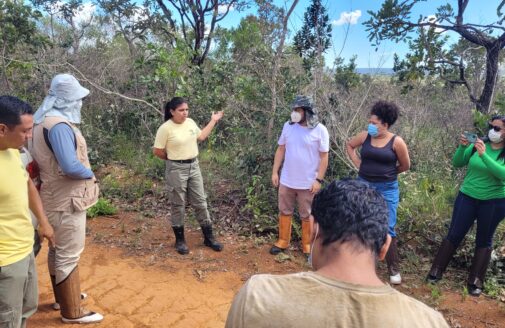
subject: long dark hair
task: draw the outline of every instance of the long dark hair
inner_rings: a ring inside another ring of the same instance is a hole
[[[491,117],[491,122],[495,120],[501,120],[505,125],[505,115],[495,115]],[[498,156],[497,159],[498,160],[500,159],[505,162],[505,147],[504,147]],[[481,138],[484,142],[485,143],[489,142],[489,139],[487,135],[482,138]],[[476,151],[475,146],[472,150],[472,156]]]
[[[174,110],[181,105],[188,102],[183,98],[181,97],[173,97],[172,99],[165,104],[164,111],[165,109],[164,116],[165,122],[172,118],[172,115],[171,110]]]

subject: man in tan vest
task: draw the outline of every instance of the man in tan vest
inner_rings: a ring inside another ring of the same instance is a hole
[[[81,113],[82,99],[89,94],[89,90],[81,86],[74,76],[67,74],[59,74],[53,78],[48,94],[34,116],[33,145],[32,153],[40,168],[41,189],[40,194],[50,223],[55,231],[56,247],[49,247],[48,264],[56,302],[53,307],[61,310],[62,321],[66,323],[92,323],[101,321],[103,317],[100,313],[91,312],[81,307],[81,299],[86,294],[81,294],[78,262],[85,244],[86,209],[95,204],[98,198],[98,187],[88,159],[86,142],[76,125],[81,123]]]

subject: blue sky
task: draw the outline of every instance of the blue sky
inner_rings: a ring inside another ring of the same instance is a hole
[[[393,66],[393,53],[397,53],[402,57],[407,51],[407,45],[403,43],[383,42],[376,51],[369,41],[363,23],[370,17],[367,11],[371,10],[375,11],[379,9],[383,1],[379,0],[323,0],[331,21],[338,21],[343,13],[352,13],[357,20],[354,24],[333,25],[333,45],[326,55],[327,66],[331,66],[334,59],[338,55],[347,59],[357,54],[357,67],[362,68],[378,67],[389,68]],[[496,21],[496,9],[500,1],[496,0],[471,0],[465,12],[465,21],[477,24],[484,24]],[[435,14],[436,8],[447,3],[451,4],[456,11],[457,5],[457,0],[449,1],[429,0],[417,5],[412,17],[416,19],[421,15],[430,15]],[[290,38],[302,26],[304,12],[310,4],[310,0],[300,0],[288,24],[291,31]],[[254,14],[255,7],[241,13],[232,11],[220,24],[224,27],[237,26],[242,18],[249,14]],[[293,1],[275,0],[278,6],[288,7]],[[454,34],[450,38],[458,40]],[[345,37],[348,28],[347,39]],[[361,15],[357,17],[360,11]]]

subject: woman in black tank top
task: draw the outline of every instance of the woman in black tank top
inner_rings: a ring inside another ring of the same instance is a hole
[[[407,147],[403,139],[388,130],[396,122],[399,112],[398,106],[392,102],[382,101],[377,101],[371,108],[367,131],[362,131],[348,141],[346,147],[349,157],[358,170],[358,179],[363,180],[380,192],[386,201],[389,212],[389,233],[392,238],[391,245],[386,256],[386,260],[390,277],[390,284],[401,284],[401,278],[398,266],[398,254],[395,228],[397,219],[396,215],[399,199],[399,193],[397,177],[399,173],[407,171],[410,167],[410,160]],[[360,148],[360,156],[355,152]]]

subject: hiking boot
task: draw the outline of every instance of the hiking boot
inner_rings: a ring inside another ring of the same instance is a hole
[[[178,253],[182,255],[185,255],[189,253],[189,249],[186,243],[184,233],[184,226],[176,227],[174,225],[173,229],[175,237],[176,237],[175,248]]]
[[[204,235],[204,245],[208,247],[217,252],[218,252],[222,251],[223,247],[223,245],[215,240],[215,238],[213,234],[212,226],[210,225],[206,225],[208,226],[201,226],[203,235]]]

